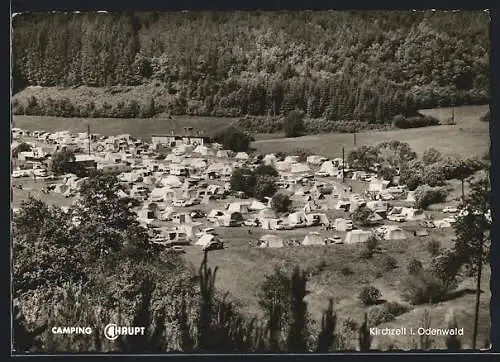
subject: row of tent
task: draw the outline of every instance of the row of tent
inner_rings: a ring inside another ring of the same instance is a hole
[[[385,240],[402,240],[406,239],[406,233],[400,228],[392,226],[388,226],[383,229],[377,230],[374,232],[358,229],[349,231],[346,235],[343,242],[345,244],[354,244],[367,242],[371,236],[375,235]],[[272,234],[266,234],[259,238],[258,247],[281,248],[287,245],[286,241],[280,236]],[[319,233],[313,232],[306,235],[300,245],[308,246],[318,245],[328,245],[329,243],[327,238],[322,238]]]

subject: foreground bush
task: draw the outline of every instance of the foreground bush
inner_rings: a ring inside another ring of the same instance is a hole
[[[429,240],[426,246],[426,248],[429,253],[432,257],[436,256],[440,253],[441,245],[439,241],[435,240]]]
[[[420,273],[422,271],[423,267],[422,262],[419,260],[415,258],[412,258],[409,263],[407,269],[409,275],[416,275]]]
[[[382,294],[381,293],[378,289],[373,286],[368,286],[363,288],[358,297],[362,302],[366,306],[375,304],[378,301]]]
[[[394,302],[388,302],[381,305],[374,306],[369,309],[368,314],[368,323],[370,326],[374,326],[394,320],[398,316],[406,312],[410,309],[408,307],[398,303]]]
[[[445,283],[428,271],[421,271],[420,273],[406,277],[401,284],[401,295],[403,299],[414,305],[429,303],[435,303],[441,301],[447,291]]]
[[[382,261],[384,270],[387,271],[393,270],[393,269],[397,268],[397,260],[393,257],[389,255],[385,255]]]
[[[440,203],[445,201],[448,195],[448,191],[446,189],[438,187],[432,187],[425,185],[423,185],[418,187],[415,191],[415,207],[418,209],[427,209],[431,205],[436,203]]]

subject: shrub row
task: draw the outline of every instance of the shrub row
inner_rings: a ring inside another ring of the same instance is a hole
[[[355,120],[349,120],[337,121],[322,119],[305,119],[304,122],[305,133],[311,134],[326,133],[350,133],[357,132],[365,130],[381,130],[390,128],[390,125],[386,124],[369,124],[371,123]]]
[[[98,107],[93,101],[83,104],[77,104],[69,99],[65,98],[54,99],[48,98],[43,101],[32,95],[25,104],[16,99],[12,103],[13,114],[18,115],[39,115],[61,117],[109,118],[148,118],[153,116],[166,110],[166,107],[156,105],[152,102],[148,104],[140,104],[134,100],[127,102],[119,102],[114,105],[111,105],[105,102]]]
[[[392,123],[394,127],[403,129],[425,127],[439,125],[440,123],[438,119],[430,116],[419,116],[405,117],[402,115],[396,115],[393,119]]]
[[[481,169],[485,168],[485,163],[478,159],[473,158],[462,160],[452,156],[448,156],[428,165],[419,160],[412,160],[402,167],[400,174],[400,183],[407,185],[409,190],[414,190],[421,185],[428,185],[434,187],[444,185],[446,180],[466,178]]]

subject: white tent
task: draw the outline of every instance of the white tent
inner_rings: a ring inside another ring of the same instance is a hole
[[[366,203],[366,207],[371,210],[375,212],[386,212],[388,209],[388,203],[384,201],[369,201]]]
[[[276,212],[270,208],[266,208],[259,211],[258,216],[260,218],[277,218]]]
[[[182,158],[177,155],[171,153],[166,156],[165,160],[174,163],[180,163],[182,160]]]
[[[434,220],[434,224],[436,227],[437,228],[446,228],[451,227],[451,223],[448,221],[443,219],[441,220]]]
[[[382,191],[386,189],[390,182],[389,181],[381,180],[371,180],[368,186],[368,190],[371,192],[378,192]]]
[[[224,211],[217,209],[213,209],[208,213],[207,218],[213,219],[214,218],[218,218],[224,216]]]
[[[263,158],[262,162],[266,165],[274,165],[276,163],[277,159],[277,158],[274,153],[273,155],[272,153],[270,154],[266,154]]]
[[[331,223],[330,222],[326,214],[322,213],[312,213],[306,215],[308,225],[317,225],[318,222],[321,225],[328,225]]]
[[[170,198],[166,195],[172,190],[170,188],[166,187],[157,187],[152,190],[150,196],[153,201],[160,202],[168,200]]]
[[[119,189],[116,193],[119,198],[123,198],[128,197],[128,193],[127,195],[123,190]]]
[[[351,203],[349,201],[343,200],[339,200],[335,206],[335,209],[338,210],[349,210],[350,208]]]
[[[172,207],[167,207],[163,210],[161,210],[158,216],[158,219],[163,221],[168,220],[170,220],[175,211]]]
[[[198,153],[203,155],[207,155],[208,153],[208,147],[204,145],[198,145],[193,151],[193,153]]]
[[[316,155],[312,155],[307,157],[307,162],[308,164],[317,165],[321,164],[325,159],[323,156]]]
[[[302,242],[302,245],[308,246],[311,245],[325,245],[325,244],[324,240],[320,237],[319,233],[310,233],[306,235]]]
[[[66,192],[67,189],[68,191],[69,186],[65,184],[57,184],[54,189],[54,192],[63,194],[62,193]]]
[[[157,181],[155,177],[151,176],[147,176],[143,178],[143,183],[146,185],[154,185],[156,182]]]
[[[259,211],[267,208],[267,205],[257,200],[253,200],[251,204],[249,205],[249,209],[252,210],[259,210]]]
[[[388,226],[385,230],[383,237],[386,240],[402,240],[406,239],[406,236],[404,232],[401,228],[393,226]]]
[[[416,201],[415,196],[415,191],[408,191],[407,197],[406,200],[408,202],[414,202]]]
[[[300,162],[299,161],[300,157],[295,155],[291,156],[286,156],[284,160],[284,162],[290,163],[291,164]]]
[[[189,213],[181,213],[173,215],[172,220],[174,223],[179,224],[190,224],[192,223],[192,219]]]
[[[329,176],[333,176],[338,170],[337,168],[332,161],[326,161],[321,164],[321,166],[319,172],[323,172],[328,174]]]
[[[226,158],[226,159],[230,157],[230,152],[227,150],[219,150],[218,152],[217,150],[216,157],[221,158]]]
[[[372,234],[371,232],[363,230],[355,229],[357,230],[352,230],[347,233],[344,243],[347,244],[361,243],[365,242],[369,239]]]
[[[259,245],[260,247],[264,247],[277,248],[284,247],[284,243],[283,239],[275,235],[269,234],[267,234],[262,236],[259,240]]]
[[[289,213],[287,220],[288,224],[293,225],[307,224],[307,217],[305,213],[303,212],[295,212],[290,214]]]
[[[277,171],[289,171],[291,167],[292,164],[290,162],[282,161],[277,161],[274,165]]]
[[[212,234],[203,234],[195,243],[194,245],[202,246],[206,246],[209,245],[214,242],[218,241],[218,239],[216,235]]]
[[[260,220],[261,227],[262,229],[269,230],[275,230],[277,226],[280,221],[280,219],[276,218],[258,218],[259,222]]]
[[[235,155],[235,159],[242,160],[247,160],[249,159],[249,155],[245,152],[239,152]]]
[[[182,186],[182,182],[180,180],[178,176],[173,175],[169,175],[161,179],[160,183],[165,186],[176,187],[180,187]]]
[[[230,212],[248,213],[248,204],[246,203],[234,202],[230,204],[229,205],[227,211]]]
[[[425,215],[423,211],[424,210],[413,209],[415,208],[409,208],[403,207],[401,211],[401,214],[406,216],[407,220],[423,220],[425,219]]]
[[[306,164],[300,163],[295,163],[291,165],[290,172],[295,173],[303,173],[308,172],[310,171],[310,167]]]

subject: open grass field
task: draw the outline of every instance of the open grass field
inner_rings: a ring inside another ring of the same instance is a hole
[[[176,116],[171,119],[154,118],[142,119],[94,118],[73,118],[38,116],[27,116],[15,115],[13,118],[13,127],[29,130],[41,130],[52,132],[66,130],[72,132],[86,132],[89,124],[92,133],[96,133],[106,136],[110,136],[122,134],[129,134],[150,143],[152,134],[169,134],[173,132],[176,134],[184,134],[183,127],[192,127],[196,130],[208,134],[230,124],[236,120],[232,118],[210,117]]]
[[[356,138],[356,145],[354,145],[354,138],[352,134],[329,134],[311,135],[294,138],[285,138],[263,139],[253,142],[252,146],[262,153],[283,152],[290,152],[297,148],[307,149],[314,153],[328,157],[341,157],[343,146],[346,154],[358,146],[374,144],[386,141],[396,140],[409,143],[413,150],[421,155],[426,149],[433,147],[444,153],[452,153],[464,156],[481,156],[488,152],[490,145],[489,124],[478,120],[487,111],[488,105],[483,106],[465,106],[455,108],[455,115],[456,125],[444,125],[412,129],[384,131],[368,131],[357,133]],[[451,108],[443,108],[420,111],[424,114],[435,116],[443,122],[451,115]]]
[[[255,229],[248,236],[248,227],[219,229],[219,233],[228,241],[227,249],[210,252],[208,260],[211,267],[218,266],[216,285],[225,292],[229,292],[243,307],[243,311],[251,315],[261,315],[258,305],[258,295],[260,286],[276,265],[298,265],[309,272],[308,290],[310,294],[306,297],[309,312],[316,321],[320,320],[322,311],[327,307],[329,298],[333,298],[339,321],[349,317],[360,323],[366,310],[357,297],[363,287],[372,284],[382,292],[382,299],[405,304],[400,295],[400,283],[407,273],[406,269],[410,259],[414,257],[422,261],[425,268],[430,262],[430,256],[426,249],[427,241],[431,239],[440,240],[443,247],[448,247],[452,236],[452,230],[433,230],[428,237],[418,238],[411,236],[405,241],[386,241],[381,243],[382,252],[369,260],[360,259],[359,254],[364,245],[341,245],[298,247],[275,249],[259,249],[248,245],[248,240],[256,239],[267,231]],[[463,281],[457,291],[458,297],[432,306],[418,306],[398,317],[389,324],[395,327],[419,328],[422,311],[427,307],[432,317],[432,327],[446,328],[445,315],[453,308],[460,327],[464,327],[463,345],[469,347],[472,334],[473,309],[474,303],[473,280],[469,278]],[[479,338],[480,344],[489,337],[489,302],[491,295],[489,288],[489,267],[483,276],[483,290],[480,319]],[[399,348],[411,349],[413,341],[408,335],[392,341],[389,337],[379,337],[374,339],[374,347],[379,348],[387,348],[391,343]],[[200,264],[203,254],[200,247],[190,245],[187,249],[186,259],[196,267]],[[384,269],[383,258],[388,254],[397,260],[398,268],[388,271]],[[444,348],[444,337],[435,337],[437,348]],[[354,274],[345,276],[341,272],[341,268],[348,266]],[[295,235],[287,234],[286,238],[303,237],[305,232]]]

